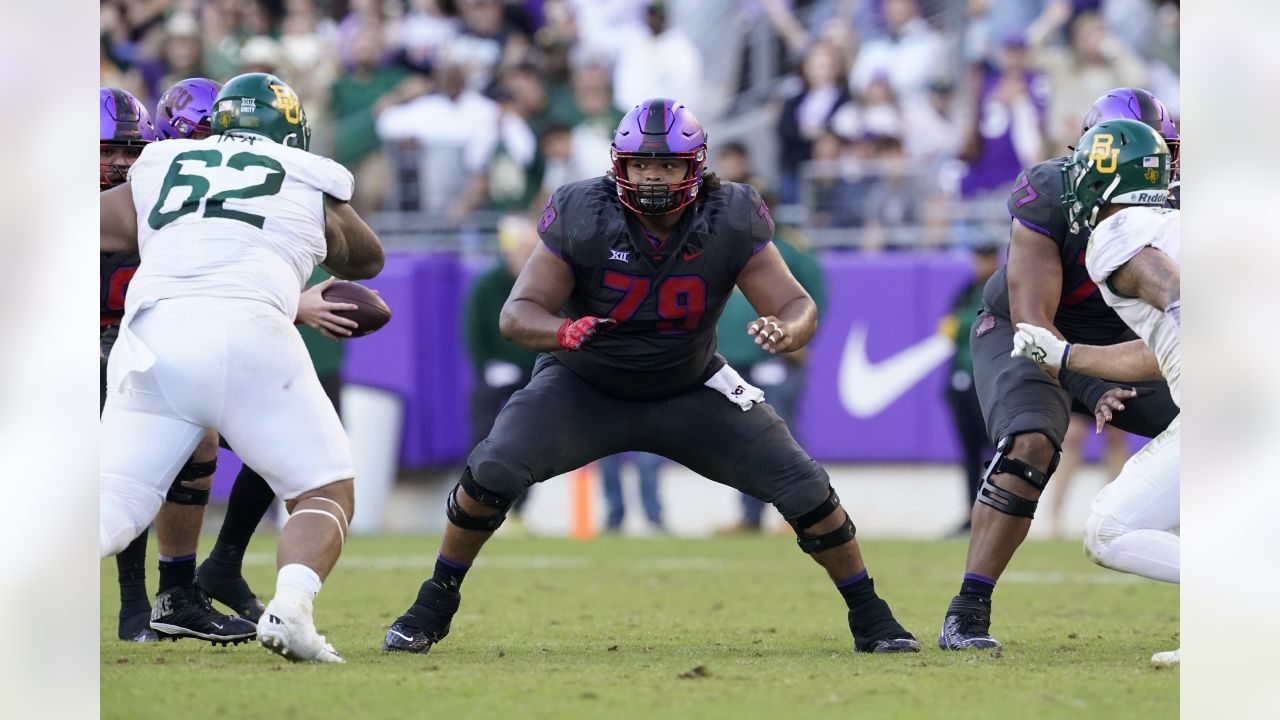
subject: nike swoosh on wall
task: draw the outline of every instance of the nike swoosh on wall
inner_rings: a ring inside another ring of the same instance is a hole
[[[850,330],[841,359],[838,380],[839,397],[844,408],[853,417],[862,419],[875,417],[908,392],[954,353],[954,342],[949,338],[936,333],[873,365],[867,358],[867,326],[855,324]]]

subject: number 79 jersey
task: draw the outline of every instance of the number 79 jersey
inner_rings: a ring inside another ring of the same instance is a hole
[[[325,235],[325,194],[349,202],[354,189],[354,178],[344,167],[328,159],[258,137],[221,135],[199,140],[171,140],[147,145],[128,173],[137,215],[139,251],[143,262],[131,283],[126,302],[126,314],[145,304],[168,298],[201,296],[260,300],[276,307],[289,318],[295,317],[301,291],[308,277],[327,254]]]

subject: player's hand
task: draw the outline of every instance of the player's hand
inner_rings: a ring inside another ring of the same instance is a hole
[[[338,311],[352,311],[360,309],[356,305],[349,303],[336,303],[325,300],[322,294],[337,278],[331,277],[309,288],[301,294],[296,320],[296,323],[304,324],[318,331],[325,337],[335,341],[350,337],[353,330],[359,326],[355,321],[335,314]]]
[[[1137,389],[1125,387],[1117,387],[1109,390],[1100,398],[1094,409],[1095,421],[1096,421],[1095,434],[1100,434],[1107,423],[1113,420],[1115,413],[1125,410],[1124,401],[1138,396]]]
[[[1012,358],[1024,357],[1031,360],[1039,365],[1056,371],[1065,366],[1069,355],[1070,344],[1059,338],[1044,328],[1026,323],[1017,323],[1018,330],[1014,337],[1014,347],[1011,353]]]
[[[747,327],[747,333],[754,338],[754,342],[770,353],[775,354],[788,351],[794,345],[794,338],[788,331],[784,323],[773,316],[764,316],[750,322]]]
[[[616,319],[587,316],[576,320],[566,319],[557,333],[557,340],[561,348],[571,352],[579,350],[585,344],[600,333],[615,325]]]

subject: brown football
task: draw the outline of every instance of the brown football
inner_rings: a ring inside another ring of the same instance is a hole
[[[337,280],[322,292],[322,296],[326,301],[356,304],[359,309],[352,311],[344,310],[334,314],[356,321],[358,325],[350,337],[361,337],[376,331],[386,325],[391,318],[391,311],[384,301],[373,291],[355,282],[341,280]]]

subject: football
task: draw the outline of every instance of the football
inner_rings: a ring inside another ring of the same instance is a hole
[[[356,304],[359,309],[339,311],[334,314],[356,321],[358,325],[350,337],[361,337],[376,331],[386,325],[391,318],[391,311],[384,301],[373,291],[355,282],[338,280],[323,291],[322,296],[326,301]]]

